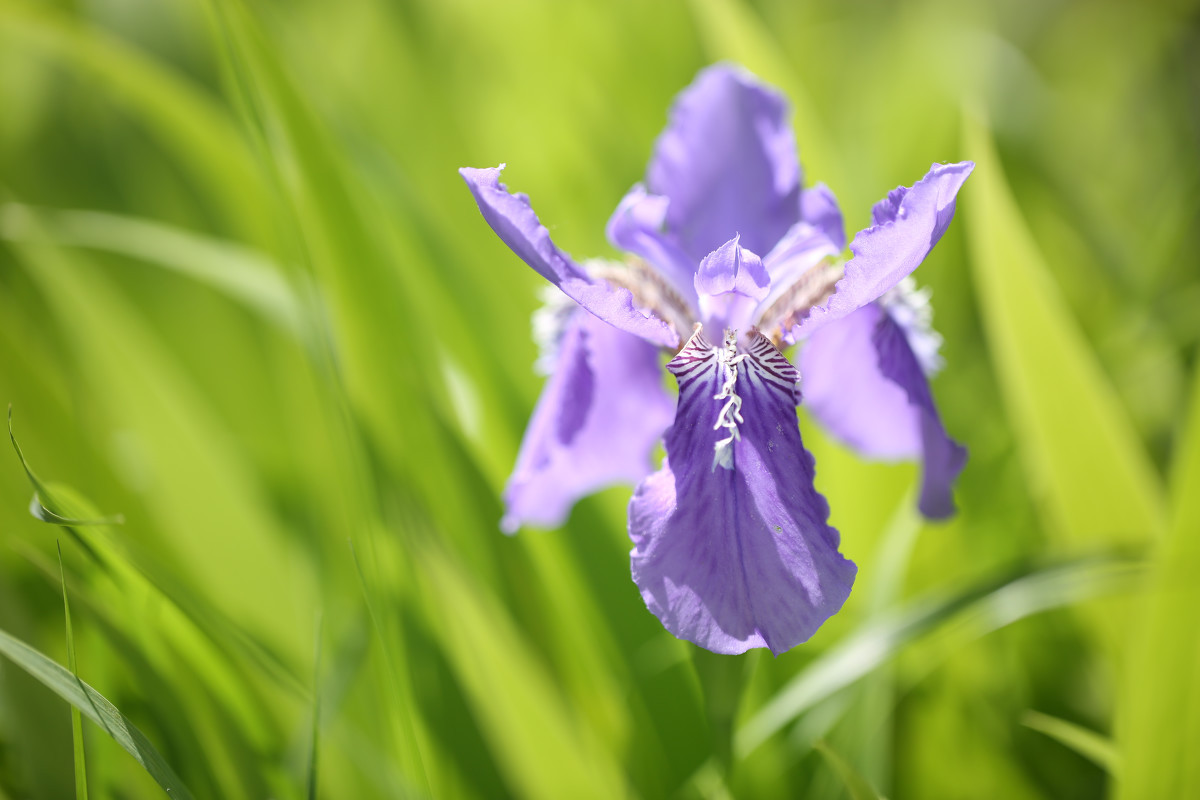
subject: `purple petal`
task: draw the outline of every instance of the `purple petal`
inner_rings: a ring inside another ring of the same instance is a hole
[[[462,168],[460,172],[474,196],[485,219],[500,238],[526,263],[592,314],[618,328],[655,344],[673,348],[679,345],[679,337],[669,325],[650,314],[637,308],[629,291],[591,277],[553,244],[546,228],[541,225],[524,194],[510,194],[499,181],[501,167],[484,169]]]
[[[794,139],[789,123],[789,108],[780,94],[737,67],[721,64],[703,70],[677,98],[671,110],[668,127],[658,139],[647,173],[647,191],[669,198],[665,226],[695,263],[739,232],[747,249],[765,254],[799,217],[800,172]]]
[[[739,237],[735,237],[702,259],[694,279],[703,323],[717,330],[728,328],[743,330],[749,327],[753,313],[758,304],[770,291],[771,280],[761,259],[751,251],[740,247]]]
[[[759,304],[756,316],[763,325],[774,326],[781,311],[777,304],[786,306],[798,301],[797,294],[802,295],[816,274],[814,270],[826,259],[839,256],[843,248],[831,239],[827,229],[803,220],[793,226],[763,260],[771,280],[770,292]]]
[[[663,386],[657,348],[606,324],[580,309],[575,311],[563,335],[556,364],[529,423],[513,473],[503,494],[507,511],[500,527],[511,534],[522,524],[550,527],[563,523],[576,500],[608,485],[638,482],[652,470],[651,452],[673,417],[673,400]]]
[[[671,633],[715,652],[740,653],[752,647],[769,647],[776,655],[811,637],[823,622],[841,607],[849,593],[857,567],[838,553],[839,533],[827,524],[828,505],[814,487],[814,461],[803,447],[796,421],[796,371],[765,337],[755,335],[747,357],[736,365],[735,391],[741,399],[739,438],[733,444],[731,470],[714,463],[714,448],[725,432],[713,430],[725,401],[714,400],[728,379],[712,345],[698,331],[668,367],[678,380],[680,391],[675,423],[665,434],[669,462],[639,486],[629,506],[630,534],[635,546],[631,554],[633,576],[647,605]]]
[[[697,298],[693,282],[697,262],[687,255],[673,238],[666,234],[664,229],[668,203],[667,197],[647,194],[643,185],[638,184],[627,193],[610,219],[606,231],[610,242],[617,248],[640,256],[653,266],[682,299],[693,307],[697,306]]]
[[[883,460],[922,460],[923,471],[919,510],[928,518],[943,518],[954,514],[952,488],[966,461],[966,450],[946,434],[933,400],[927,380],[901,326],[895,323],[879,303],[871,303],[837,322],[824,326],[807,340],[799,356],[804,404],[833,436],[867,457]]]
[[[823,232],[828,239],[834,244],[839,252],[844,250],[846,243],[844,221],[835,197],[830,189],[822,183],[804,190],[800,197],[801,216],[803,220]]]
[[[814,308],[790,333],[793,341],[810,335],[828,322],[845,317],[874,300],[915,270],[944,233],[954,215],[956,195],[974,167],[972,161],[954,164],[934,165],[926,176],[909,189],[902,187],[890,193],[886,199],[875,206],[872,214],[877,224],[857,234],[850,247],[855,256],[846,264],[844,277],[838,282],[834,294],[823,304]]]

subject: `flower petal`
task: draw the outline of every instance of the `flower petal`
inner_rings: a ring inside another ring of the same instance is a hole
[[[874,300],[915,270],[944,233],[954,215],[956,195],[974,167],[972,161],[946,165],[935,164],[927,174],[911,188],[901,187],[893,191],[873,209],[873,216],[876,224],[858,234],[850,246],[854,256],[845,266],[844,277],[837,283],[836,290],[825,303],[814,308],[791,332],[790,339],[794,341],[812,334],[820,327],[834,320],[845,317]]]
[[[671,326],[649,313],[636,308],[630,291],[591,277],[553,244],[547,231],[531,208],[528,197],[522,194],[512,194],[498,181],[502,167],[485,169],[463,168],[459,171],[474,196],[485,219],[499,237],[528,265],[597,317],[622,330],[656,344],[673,348],[679,345],[679,337]]]
[[[832,192],[825,184],[821,183],[804,190],[800,196],[801,217],[804,221],[822,231],[840,253],[846,247],[846,241],[843,217],[835,197]]]
[[[723,63],[701,71],[692,84],[678,96],[670,112],[670,123],[657,141],[646,179],[648,192],[670,198],[665,220],[666,228],[695,263],[739,232],[746,248],[765,254],[798,218],[801,174],[789,120],[789,109],[783,97],[740,68]]]
[[[671,633],[718,653],[740,653],[752,647],[769,647],[776,655],[811,637],[823,622],[841,607],[849,593],[857,567],[838,553],[839,533],[827,524],[828,505],[814,487],[814,461],[802,445],[796,418],[795,370],[765,337],[755,334],[747,356],[736,365],[736,391],[741,400],[739,436],[734,445],[731,470],[713,464],[714,447],[725,432],[713,430],[724,402],[715,400],[728,378],[710,343],[699,330],[668,366],[679,382],[680,392],[675,424],[666,432],[667,462],[637,488],[629,510],[632,574],[647,605]]]
[[[966,461],[966,450],[947,435],[939,417],[926,377],[902,329],[878,303],[871,303],[846,317],[825,326],[807,340],[799,356],[804,404],[831,434],[866,457],[883,460],[921,460],[923,473],[919,509],[927,518],[946,518],[954,513],[952,488]]]
[[[651,451],[673,417],[673,400],[663,386],[657,348],[604,323],[578,308],[565,328],[556,363],[527,428],[514,471],[504,492],[506,513],[500,527],[510,534],[523,524],[551,527],[563,523],[576,500],[608,485],[638,482],[652,470]]]
[[[739,237],[735,237],[702,259],[694,278],[695,289],[699,297],[700,318],[704,324],[717,330],[729,328],[743,330],[749,327],[756,307],[770,291],[771,280],[761,259],[753,252],[740,246]]]
[[[606,230],[610,242],[617,248],[640,256],[653,266],[682,299],[694,308],[698,303],[693,281],[697,262],[688,256],[674,239],[665,232],[665,222],[669,198],[647,193],[643,185],[637,184],[626,194],[609,220]]]

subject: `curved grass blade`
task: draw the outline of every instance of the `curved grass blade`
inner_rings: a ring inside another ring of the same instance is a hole
[[[67,702],[101,728],[135,759],[171,797],[189,800],[192,796],[179,777],[140,730],[111,703],[89,685],[40,652],[0,629],[0,653]]]
[[[77,707],[72,706],[71,711],[76,793],[77,800],[88,800],[86,767],[86,758],[83,739],[81,713]],[[60,543],[56,543],[64,610],[68,665],[70,672],[78,681],[78,671],[72,624]]]
[[[1081,726],[1053,716],[1030,710],[1026,712],[1022,720],[1023,725],[1046,735],[1095,763],[1113,775],[1119,773],[1120,757],[1112,741],[1097,733]]]
[[[1061,530],[1070,541],[1146,542],[1165,527],[1165,505],[1161,484],[1116,395],[1062,297],[1011,192],[990,135],[984,124],[965,114],[963,148],[979,165],[965,189],[966,229],[975,288],[989,346],[1022,455],[1033,478],[1029,488],[1043,498],[1050,517],[1049,530]]]
[[[1115,558],[1081,560],[1037,570],[1029,570],[974,586],[947,597],[935,597],[917,601],[868,625],[818,658],[781,690],[738,731],[734,746],[738,757],[745,757],[771,736],[823,700],[848,687],[892,658],[906,644],[957,618],[975,624],[974,632],[980,636],[1038,612],[1070,605],[1127,588],[1143,571],[1141,562]]]
[[[301,334],[303,317],[302,304],[283,274],[283,270],[268,257],[242,245],[205,236],[151,220],[98,211],[33,209],[14,202],[0,206],[0,237],[14,241],[36,241],[46,238],[60,245],[90,248],[136,259],[191,278],[207,285],[250,308],[292,335]],[[30,227],[35,215],[40,231]]]
[[[849,795],[852,800],[881,800],[881,796],[873,788],[852,766],[848,761],[822,741],[816,743],[814,747],[825,759],[843,783]]]
[[[80,519],[71,516],[60,496],[63,490],[53,488],[39,479],[29,465],[18,443],[13,430],[12,416],[13,412],[11,403],[8,408],[8,426],[10,439],[22,466],[35,492],[31,500],[29,509],[32,516],[46,523],[69,527],[121,524],[124,518],[120,515],[114,515],[102,518],[88,519]]]

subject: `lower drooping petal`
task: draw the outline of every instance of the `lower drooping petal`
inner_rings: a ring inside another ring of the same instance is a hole
[[[665,435],[667,461],[638,487],[629,508],[632,574],[647,605],[671,633],[718,653],[739,653],[753,647],[769,647],[776,655],[810,638],[827,618],[841,608],[851,589],[857,567],[838,552],[839,534],[827,524],[828,504],[814,488],[814,461],[802,445],[796,418],[796,371],[767,339],[755,333],[745,357],[734,364],[733,392],[740,398],[740,420],[729,469],[713,462],[714,447],[728,432],[713,430],[727,401],[714,399],[727,385],[730,373],[710,343],[698,331],[668,366],[681,387],[674,424]]]
[[[656,344],[672,348],[678,345],[679,337],[670,325],[635,306],[629,290],[592,277],[554,245],[547,230],[540,222],[531,207],[527,195],[510,193],[499,181],[501,167],[484,169],[462,168],[460,173],[474,196],[482,214],[495,233],[527,264],[583,307],[599,318],[622,330]]]
[[[634,484],[652,471],[651,453],[673,415],[672,398],[663,386],[657,347],[615,329],[578,308],[565,328],[554,370],[549,378],[527,428],[514,471],[503,494],[506,512],[500,527],[511,534],[523,523],[546,527],[562,524],[576,500],[601,488],[620,483]]]
[[[805,341],[798,360],[803,381],[803,403],[833,436],[867,457],[883,460],[922,460],[922,483],[918,509],[928,518],[939,519],[954,514],[953,486],[966,461],[966,450],[947,435],[935,406],[927,378],[902,329],[878,303],[872,303],[844,318],[823,327]]]
[[[827,301],[813,308],[801,322],[791,330],[787,340],[793,343],[812,334],[823,325],[851,314],[879,297],[916,269],[945,232],[954,214],[956,195],[974,167],[972,161],[954,164],[935,164],[926,175],[911,188],[901,187],[893,191],[873,209],[874,225],[856,235],[850,246],[854,256],[846,263],[844,275]]]

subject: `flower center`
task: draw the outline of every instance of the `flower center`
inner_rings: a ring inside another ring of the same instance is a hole
[[[738,355],[736,351],[737,331],[726,328],[723,346],[713,348],[719,367],[723,370],[725,378],[721,391],[714,396],[714,400],[726,400],[712,429],[717,430],[724,428],[729,435],[715,444],[711,472],[719,466],[725,469],[733,470],[733,443],[740,439],[738,425],[744,421],[740,413],[742,400],[736,392],[737,372],[737,365],[746,358],[746,354]]]

